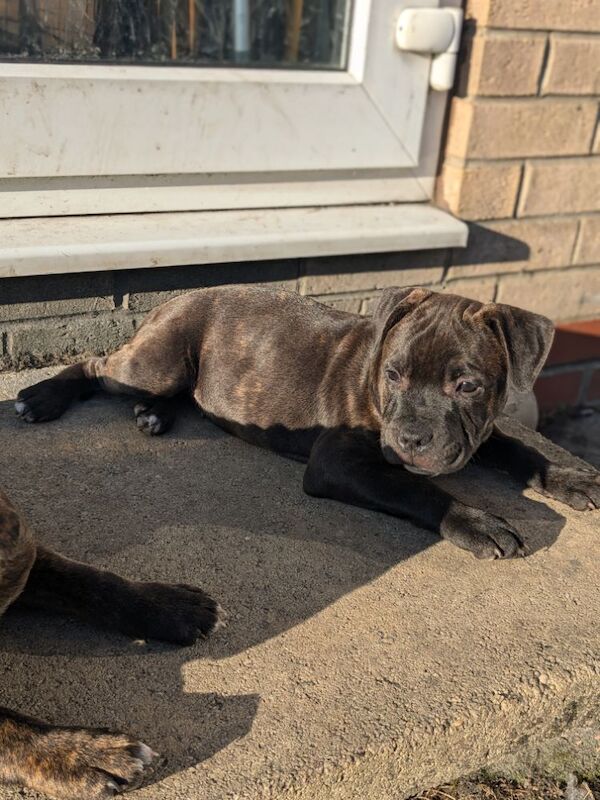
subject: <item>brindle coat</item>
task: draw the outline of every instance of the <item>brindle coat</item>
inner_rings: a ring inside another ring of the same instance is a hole
[[[111,573],[71,561],[36,544],[23,517],[5,494],[0,491],[0,615],[13,603],[74,615],[123,632],[135,638],[153,638],[189,645],[200,635],[207,635],[217,623],[218,608],[213,600],[199,589],[193,587],[131,582]],[[138,784],[155,754],[148,746],[125,735],[99,730],[55,726],[0,707],[0,781],[20,784],[61,800],[103,800]]]
[[[463,504],[428,480],[428,476],[459,470],[477,450],[479,461],[503,469],[539,492],[581,509],[600,507],[600,477],[595,469],[567,456],[559,464],[540,438],[534,446],[523,443],[524,429],[502,416],[509,389],[530,390],[547,356],[553,337],[553,324],[540,315],[501,304],[487,304],[415,287],[385,290],[372,319],[338,311],[292,293],[249,287],[203,289],[171,300],[152,311],[131,341],[111,356],[85,361],[21,392],[15,410],[29,423],[58,418],[73,400],[99,386],[111,392],[134,394],[144,399],[135,408],[138,427],[151,434],[161,434],[173,422],[171,398],[183,391],[191,394],[202,411],[218,425],[253,443],[308,462],[303,487],[311,495],[331,498],[410,519],[483,558],[511,557],[524,552],[519,536],[505,519]]]

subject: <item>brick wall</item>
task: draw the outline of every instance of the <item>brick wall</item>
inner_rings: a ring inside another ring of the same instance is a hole
[[[487,301],[496,300],[529,308],[551,316],[561,327],[547,376],[540,382],[540,396],[545,406],[600,400],[600,351],[596,345],[600,327],[574,330],[569,323],[600,319],[600,129],[598,123],[598,96],[600,92],[600,0],[467,0],[466,27],[456,91],[450,108],[436,201],[471,223],[470,243],[467,249],[196,267],[186,267],[0,280],[0,370],[76,359],[86,352],[107,352],[127,338],[150,308],[173,294],[198,287],[247,282],[283,286],[351,311],[369,313],[379,289],[392,285],[427,285]]]
[[[600,93],[600,0],[467,0],[465,35],[456,92],[451,104],[445,147],[437,190],[437,202],[472,224],[471,241],[466,253],[456,255],[445,277],[467,294],[488,295],[497,301],[517,305],[546,314],[559,323],[600,318],[600,129],[598,123],[598,100]],[[559,325],[555,350],[549,359],[547,376],[539,382],[538,393],[544,407],[599,400],[600,323],[588,325],[585,335],[577,325]]]
[[[418,284],[440,287],[450,256],[448,250],[315,259],[302,259],[207,266],[190,266],[22,278],[0,279],[0,369],[17,369],[75,360],[85,353],[106,353],[129,338],[146,313],[156,305],[177,294],[201,287],[249,283],[284,288],[317,298],[339,308],[359,313],[369,313],[379,290],[388,286]]]

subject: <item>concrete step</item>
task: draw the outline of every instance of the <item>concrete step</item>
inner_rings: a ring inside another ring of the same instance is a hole
[[[72,556],[135,578],[197,583],[213,593],[230,613],[229,626],[188,650],[131,641],[72,622],[12,612],[0,626],[0,703],[56,721],[124,729],[141,737],[168,760],[134,796],[140,800],[295,798],[333,800],[396,800],[477,769],[546,759],[562,759],[566,770],[577,768],[577,736],[586,736],[588,758],[597,756],[600,710],[600,595],[598,560],[600,512],[579,513],[518,490],[508,478],[470,468],[442,482],[463,498],[510,518],[534,552],[526,560],[484,563],[404,521],[302,495],[302,465],[259,450],[220,432],[191,408],[184,408],[172,433],[150,440],[136,431],[129,401],[98,396],[71,409],[59,422],[29,426],[17,420],[8,398],[0,403],[1,486],[24,508],[40,540]],[[13,397],[18,388],[40,378],[36,373],[0,377],[0,399]],[[2,800],[24,797],[18,789],[0,790]]]

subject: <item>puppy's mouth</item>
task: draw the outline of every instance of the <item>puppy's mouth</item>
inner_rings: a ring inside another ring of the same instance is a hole
[[[443,473],[433,469],[427,469],[419,467],[413,463],[403,461],[403,465],[406,470],[414,474],[430,477],[435,477]]]
[[[450,455],[439,459],[435,459],[420,457],[416,454],[399,454],[387,445],[384,449],[384,455],[389,462],[401,465],[408,471],[414,474],[430,477],[435,477],[440,475],[452,473],[459,470],[463,467],[467,460],[465,451],[459,444],[452,451]]]
[[[470,457],[463,447],[457,444],[456,450],[456,454],[452,460],[446,464],[439,474],[449,474],[462,469]]]

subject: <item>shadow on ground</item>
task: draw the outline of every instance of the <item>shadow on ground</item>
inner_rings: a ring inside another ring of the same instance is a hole
[[[147,439],[134,429],[130,400],[97,396],[73,409],[58,422],[29,427],[15,418],[11,402],[0,403],[0,437],[3,463],[2,486],[26,513],[40,540],[65,554],[137,578],[199,584],[219,599],[231,615],[229,626],[208,641],[186,650],[150,643],[132,643],[122,637],[90,629],[74,622],[16,611],[7,614],[0,629],[0,704],[70,724],[91,724],[132,731],[168,758],[158,778],[196,764],[249,732],[260,700],[255,694],[185,694],[180,671],[188,661],[204,657],[219,670],[221,661],[245,651],[303,622],[345,595],[437,543],[437,538],[403,521],[303,495],[301,485],[303,466],[246,444],[218,430],[188,405],[182,406],[175,429],[162,438]],[[543,503],[524,498],[506,476],[488,475],[473,467],[446,479],[442,483],[467,502],[511,518],[531,552],[554,544],[565,520]],[[209,749],[202,733],[211,730]]]
[[[544,420],[540,428],[543,434],[579,457],[600,468],[600,408],[585,407],[577,409],[571,409],[560,412]]]

